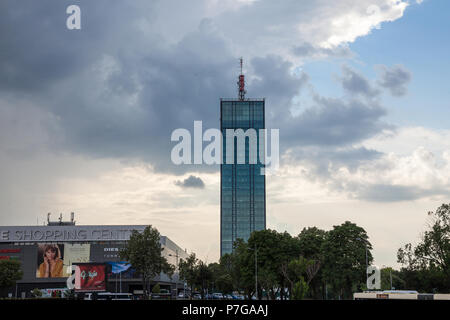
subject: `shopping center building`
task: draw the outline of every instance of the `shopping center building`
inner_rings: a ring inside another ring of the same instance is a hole
[[[130,265],[120,259],[119,252],[127,243],[133,230],[141,232],[145,229],[146,225],[86,225],[82,226],[75,225],[72,218],[72,222],[49,222],[44,226],[0,226],[0,260],[15,260],[20,261],[23,275],[14,288],[9,288],[0,292],[1,296],[29,297],[33,289],[66,288],[67,284],[67,279],[72,273],[72,264],[81,263],[106,263],[109,267],[107,286],[109,292],[118,292],[137,293],[142,292],[142,283],[140,277]],[[160,242],[163,249],[162,253],[170,263],[177,267],[180,259],[186,259],[188,255],[186,251],[165,236],[160,236]],[[183,287],[183,282],[179,280],[177,269],[171,279],[163,273],[152,280],[151,285],[158,284],[163,288],[176,292],[176,290]],[[58,261],[57,266],[50,272],[45,267],[44,254],[51,247]]]

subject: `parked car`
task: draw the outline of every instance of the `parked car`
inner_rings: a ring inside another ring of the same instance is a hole
[[[213,293],[212,296],[213,299],[224,299],[224,297],[222,293]]]
[[[197,294],[199,293],[193,295],[193,299],[200,300],[201,298],[201,294]]]

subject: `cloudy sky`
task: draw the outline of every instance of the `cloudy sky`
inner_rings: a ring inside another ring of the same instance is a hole
[[[405,242],[416,242],[425,225],[427,212],[448,201],[450,190],[450,93],[448,89],[450,45],[448,40],[450,2],[442,0],[284,0],[137,0],[133,1],[41,0],[2,0],[0,8],[0,225],[31,225],[43,223],[47,212],[68,214],[74,210],[78,224],[152,224],[162,233],[208,262],[217,261],[219,254],[219,172],[217,166],[176,166],[170,162],[171,132],[178,127],[193,130],[193,120],[202,120],[204,129],[219,127],[219,98],[237,96],[238,57],[244,56],[248,97],[266,97],[267,128],[280,128],[281,165],[278,173],[267,177],[267,227],[297,235],[303,227],[314,226],[326,229],[349,220],[365,228],[373,245],[376,264],[396,266],[396,251]],[[81,30],[68,30],[66,8],[73,3],[81,7]]]

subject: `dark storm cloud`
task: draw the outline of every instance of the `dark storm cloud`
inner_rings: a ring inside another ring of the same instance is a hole
[[[96,1],[76,1],[82,8],[82,30],[76,31],[69,31],[66,27],[66,8],[74,2],[67,0],[56,1],[50,0],[33,1],[29,0],[17,1],[5,0],[0,3],[0,39],[1,43],[0,58],[0,71],[2,75],[0,82],[0,90],[12,90],[35,94],[37,89],[41,90],[54,83],[74,76],[97,60],[103,52],[117,53],[120,46],[114,41],[118,38],[125,38],[119,22],[135,18],[139,11],[131,5],[111,5],[111,1],[102,0]],[[126,37],[133,37],[130,33]]]
[[[300,116],[288,118],[283,126],[286,140],[296,142],[301,146],[315,145],[318,146],[344,146],[359,142],[376,134],[390,126],[382,121],[381,118],[386,115],[386,109],[376,102],[356,99],[347,100],[335,98],[327,98],[316,95],[314,98],[314,104],[299,115]]]
[[[79,1],[82,11],[82,31],[68,31],[65,27],[65,9],[72,1],[30,1],[16,2],[2,2],[0,14],[2,49],[0,53],[0,71],[7,76],[0,78],[0,90],[6,95],[28,97],[46,113],[50,113],[53,142],[52,148],[100,158],[141,159],[151,164],[156,170],[180,174],[192,170],[218,170],[211,166],[176,166],[171,163],[170,152],[175,143],[169,142],[173,129],[185,128],[193,132],[193,120],[203,120],[203,129],[219,127],[219,97],[236,97],[237,57],[232,53],[229,39],[225,39],[212,18],[198,21],[198,28],[174,41],[169,41],[151,27],[154,18],[153,2],[141,1],[131,3],[104,1]],[[351,151],[352,145],[372,136],[388,126],[380,120],[386,113],[384,108],[376,102],[363,98],[374,94],[366,79],[349,69],[343,69],[343,87],[355,94],[346,99],[334,99],[315,95],[312,104],[295,117],[290,112],[293,100],[308,84],[308,74],[292,74],[293,64],[276,55],[259,55],[246,62],[248,97],[266,97],[267,128],[280,128],[281,152],[314,146],[327,149],[326,157],[334,161],[347,162],[350,167],[365,156],[370,159],[374,153]]]
[[[161,170],[181,172],[190,168],[173,166],[170,160],[171,132],[177,128],[192,129],[194,120],[202,120],[205,127],[218,127],[220,97],[234,94],[236,58],[231,55],[223,39],[215,33],[209,20],[202,20],[197,31],[187,34],[177,43],[170,45],[150,30],[140,30],[137,22],[144,17],[151,20],[152,16],[150,5],[141,2],[136,6],[115,2],[104,2],[105,6],[83,1],[79,3],[82,9],[82,31],[68,31],[65,27],[65,9],[68,2],[59,2],[53,7],[53,1],[32,2],[20,5],[8,3],[14,10],[1,10],[0,20],[17,33],[10,33],[6,28],[2,28],[2,41],[6,50],[1,51],[0,71],[7,76],[0,78],[0,90],[9,95],[29,94],[35,103],[41,103],[44,112],[52,112],[57,120],[55,126],[60,130],[55,134],[62,137],[54,147],[96,157],[142,158]]]
[[[380,78],[378,84],[382,87],[390,91],[393,96],[404,96],[407,92],[407,84],[411,81],[412,77],[411,72],[401,65],[396,65],[390,68],[385,66],[379,66],[380,74]]]
[[[262,97],[266,98],[266,120],[269,127],[273,124],[274,128],[279,128],[279,123],[282,118],[290,116],[290,109],[292,105],[292,99],[299,94],[308,81],[308,76],[304,73],[297,75],[292,75],[292,64],[278,56],[269,55],[265,57],[259,57],[255,58],[251,61],[252,71],[251,77],[255,77],[248,85],[248,97],[260,98]]]
[[[353,70],[347,66],[343,66],[342,71],[343,74],[340,80],[344,89],[348,92],[352,94],[356,94],[363,95],[369,97],[373,97],[377,96],[380,92],[372,87],[369,81],[365,77]]]
[[[219,127],[219,97],[236,97],[236,83],[238,71],[238,56],[232,52],[234,38],[226,38],[219,26],[235,18],[240,41],[254,40],[241,35],[242,24],[254,22],[240,19],[249,7],[241,12],[229,12],[218,18],[190,20],[189,24],[198,26],[168,39],[166,30],[177,30],[178,21],[162,19],[156,8],[167,4],[162,1],[77,1],[82,10],[82,31],[66,30],[66,8],[74,1],[30,0],[13,1],[3,0],[0,5],[0,92],[7,105],[8,119],[20,117],[23,124],[39,118],[39,137],[30,125],[24,129],[30,131],[25,138],[12,134],[13,121],[2,122],[0,134],[8,137],[8,151],[38,148],[34,141],[48,150],[99,158],[139,159],[148,163],[158,171],[180,174],[190,171],[217,170],[217,166],[174,166],[170,160],[170,150],[176,144],[170,142],[171,132],[178,127],[192,130],[194,120],[203,120],[203,129]],[[362,164],[378,159],[383,154],[355,145],[391,126],[382,121],[387,112],[378,100],[378,92],[366,78],[348,66],[343,68],[340,82],[347,94],[344,98],[329,98],[317,93],[296,117],[291,112],[294,98],[307,92],[311,86],[307,73],[292,74],[293,64],[282,57],[261,50],[245,63],[248,97],[266,97],[266,127],[280,129],[281,154],[289,153],[294,164],[307,162],[310,166],[309,179],[322,181],[335,190],[350,191],[358,197],[375,201],[392,201],[424,194],[419,191],[374,186],[346,185],[346,181],[334,180],[332,170],[343,167],[355,172]],[[403,94],[411,77],[406,69],[397,66],[382,69],[379,85],[397,95]],[[326,50],[305,42],[293,46],[292,53],[301,58],[324,56],[347,58],[352,54],[346,46]],[[199,177],[191,176],[175,183],[184,188],[205,188]],[[196,1],[184,6],[186,10],[195,10],[200,2]],[[264,3],[277,7],[273,2]]]
[[[190,175],[190,176],[182,181],[177,180],[174,184],[183,188],[193,188],[204,189],[205,186],[203,181],[201,178]]]

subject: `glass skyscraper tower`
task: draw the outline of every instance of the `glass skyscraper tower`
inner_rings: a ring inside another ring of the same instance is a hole
[[[245,132],[249,129],[255,129],[257,137],[257,151],[259,156],[260,141],[264,136],[260,134],[259,129],[265,129],[265,99],[245,99],[244,78],[241,72],[239,79],[239,99],[221,99],[220,107],[221,117],[221,128],[223,139],[221,175],[221,256],[232,252],[234,241],[239,238],[247,241],[253,231],[264,230],[266,226],[265,176],[262,172],[265,168],[257,155],[257,163],[251,164],[249,138],[245,138],[245,164],[238,164],[237,138],[234,138],[234,161],[232,165],[226,162],[227,152],[227,129],[241,129]]]

